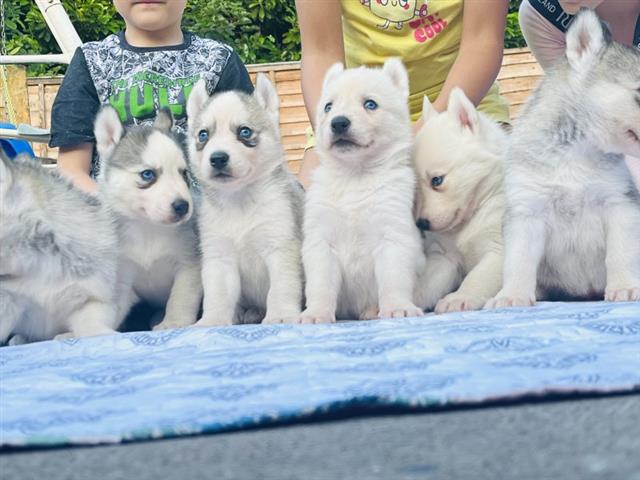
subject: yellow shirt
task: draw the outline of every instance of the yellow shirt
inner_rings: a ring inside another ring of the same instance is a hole
[[[408,70],[410,82],[410,95],[409,102],[413,121],[417,120],[421,113],[423,97],[426,93],[432,102],[436,99],[458,54],[462,33],[464,0],[363,0],[342,0],[343,23],[346,63],[348,67],[364,65],[380,65],[389,57],[396,56],[402,58]],[[495,82],[478,108],[498,121],[509,122],[508,103],[499,95],[498,86]]]

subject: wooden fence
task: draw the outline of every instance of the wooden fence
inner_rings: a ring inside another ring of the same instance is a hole
[[[248,69],[253,80],[258,72],[266,73],[276,86],[281,101],[280,112],[281,133],[287,162],[291,170],[295,173],[299,170],[305,143],[305,130],[309,124],[303,100],[300,82],[300,62],[281,63],[250,65]],[[517,118],[519,111],[543,74],[542,70],[528,49],[510,49],[505,51],[502,66],[498,76],[501,92],[510,103],[512,117]],[[51,107],[61,81],[61,77],[38,77],[27,79],[29,123],[34,126],[49,128]],[[35,144],[34,149],[39,157],[57,158],[57,149],[51,149],[42,144]],[[3,99],[0,92],[0,118],[6,118]]]

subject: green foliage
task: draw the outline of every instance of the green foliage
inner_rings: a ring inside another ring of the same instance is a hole
[[[526,43],[522,35],[518,20],[518,12],[520,4],[522,0],[509,0],[509,11],[506,24],[504,43],[505,48],[512,48],[525,47]]]
[[[183,19],[183,24],[185,28],[201,36],[219,39],[233,46],[245,63],[257,63],[296,60],[300,58],[300,42],[294,3],[290,0],[189,0]],[[5,13],[7,33],[7,50],[9,54],[36,54],[59,53],[59,49],[40,12],[33,0],[5,0]],[[66,11],[83,41],[99,40],[124,28],[124,23],[115,10],[111,0],[62,0]],[[29,67],[29,75],[55,74],[64,72],[64,66],[33,65]]]
[[[38,8],[33,0],[5,0],[5,16],[7,40],[7,53],[12,54],[38,54],[59,53],[59,49]],[[122,20],[116,13],[111,0],[84,0],[80,2],[73,0],[63,0],[63,4],[80,37],[86,41],[100,39],[115,31],[120,30],[124,24]],[[31,65],[28,71],[30,75],[55,74],[64,72],[64,66],[38,65]]]
[[[300,59],[300,34],[293,0],[189,0],[182,22],[185,28],[203,37],[216,38],[233,46],[245,63],[258,63],[296,60]],[[5,13],[7,33],[7,50],[9,54],[35,54],[58,53],[57,45],[33,0],[5,0]],[[121,30],[125,24],[115,11],[111,0],[63,0],[66,11],[83,41],[99,40],[111,33]],[[505,48],[525,46],[518,23],[517,15],[520,0],[510,0],[505,39]],[[29,75],[55,74],[64,72],[64,66],[33,65],[29,67]]]
[[[257,63],[296,60],[300,58],[299,33],[294,2],[289,0],[190,0],[185,11],[182,25],[195,33],[204,37],[219,39],[233,46],[245,63]]]

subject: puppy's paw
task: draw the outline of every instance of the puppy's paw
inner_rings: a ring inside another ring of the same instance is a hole
[[[67,332],[65,333],[59,334],[54,337],[54,340],[58,340],[58,341],[76,338],[76,336],[71,332]]]
[[[174,319],[165,317],[163,320],[152,328],[153,331],[156,331],[172,329],[183,328],[188,326],[192,324],[192,322],[186,322],[180,319]]]
[[[493,309],[511,307],[528,307],[536,305],[536,299],[534,294],[517,294],[513,295],[506,292],[501,291],[493,298],[487,301],[483,309]]]
[[[630,288],[620,288],[622,289],[606,288],[605,291],[605,301],[618,302],[640,301],[640,287],[632,287]]]
[[[301,323],[301,318],[299,315],[295,316],[286,315],[288,316],[279,316],[271,317],[267,316],[260,322],[263,324],[294,324]]]
[[[213,318],[207,317],[203,317],[196,322],[191,326],[196,327],[211,327],[226,326],[230,326],[234,324],[233,319],[226,319],[223,317],[217,317]]]
[[[453,293],[446,296],[437,303],[434,311],[439,314],[454,312],[477,310],[482,309],[486,302],[486,298],[469,296],[460,294]]]
[[[23,336],[19,335],[13,335],[9,341],[7,343],[8,346],[15,346],[22,345],[28,343],[26,339]]]
[[[380,309],[378,313],[378,318],[382,319],[385,318],[395,318],[412,317],[416,317],[423,316],[424,314],[423,310],[412,304],[407,305],[388,307]]]
[[[377,307],[371,307],[366,310],[360,314],[359,319],[360,320],[372,320],[378,318],[378,311],[379,311]]]
[[[335,323],[336,321],[335,313],[328,311],[323,312],[321,311],[312,311],[308,310],[303,311],[299,318],[299,323],[306,324],[318,324]]]

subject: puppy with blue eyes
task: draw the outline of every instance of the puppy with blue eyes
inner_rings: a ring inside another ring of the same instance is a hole
[[[411,160],[412,138],[409,112],[407,104],[409,89],[407,73],[400,59],[388,59],[382,68],[361,68],[345,70],[342,64],[335,64],[326,74],[315,124],[316,148],[321,160],[306,196],[304,226],[303,259],[306,281],[306,309],[301,316],[302,323],[319,323],[334,322],[338,319],[362,319],[415,316],[421,315],[422,311],[414,302],[414,291],[417,275],[424,267],[424,256],[419,232],[415,225],[412,213],[416,180]]]
[[[279,129],[279,100],[275,88],[265,75],[258,75],[254,93],[250,95],[235,91],[223,92],[210,97],[203,81],[196,84],[186,104],[189,121],[188,139],[190,158],[203,195],[199,221],[199,229],[203,264],[202,275],[204,290],[203,315],[196,326],[215,326],[242,323],[281,323],[298,321],[302,302],[302,270],[300,257],[303,190],[284,164]]]
[[[504,213],[503,170],[504,154],[507,147],[508,135],[496,122],[477,110],[461,89],[455,88],[450,93],[447,110],[441,113],[436,112],[426,96],[423,105],[423,126],[416,136],[414,160],[418,178],[418,184],[415,209],[417,226],[425,232],[425,246],[440,245],[433,256],[427,250],[427,269],[432,272],[421,276],[419,288],[424,298],[431,298],[420,305],[428,309],[435,308],[436,313],[479,309],[500,290],[502,283],[502,218]],[[457,273],[462,276],[453,282]]]
[[[164,319],[154,329],[176,328],[192,324],[196,321],[202,297],[198,243],[195,226],[193,199],[189,187],[186,155],[172,132],[173,120],[170,109],[159,110],[152,126],[136,126],[125,129],[115,109],[107,105],[97,115],[94,131],[101,164],[98,180],[100,196],[117,216],[119,222],[121,259],[119,275],[120,291],[119,312],[123,319],[131,307],[141,299],[154,306],[165,309]]]

